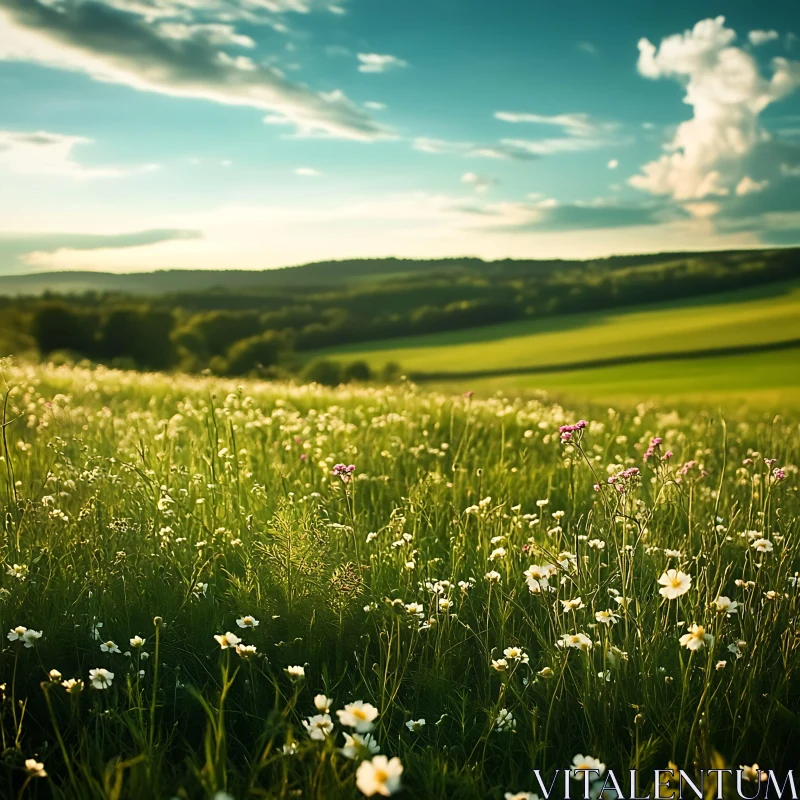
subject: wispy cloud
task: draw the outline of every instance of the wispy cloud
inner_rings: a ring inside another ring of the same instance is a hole
[[[111,178],[118,178],[155,171],[159,169],[158,164],[147,164],[131,168],[103,167],[86,167],[76,161],[73,154],[74,149],[79,146],[92,144],[93,140],[79,136],[73,136],[43,131],[31,132],[17,132],[0,130],[0,168],[23,175],[51,175],[80,180]]]
[[[406,61],[390,54],[360,53],[356,55],[360,63],[358,69],[362,73],[382,73],[394,69],[405,67],[408,65]]]
[[[151,0],[153,19],[132,10],[137,4],[117,2],[117,8],[102,2],[85,3],[78,0],[64,0],[57,4],[44,0],[2,0],[0,7],[0,60],[34,63],[53,68],[81,72],[103,82],[126,85],[134,89],[187,98],[198,98],[225,105],[246,106],[266,110],[293,124],[298,131],[359,140],[371,140],[383,137],[387,132],[340,91],[324,93],[290,81],[276,68],[256,62],[236,50],[249,50],[249,38],[236,33],[230,25],[185,25],[160,21],[156,13],[162,4]],[[280,1],[275,5],[300,11],[300,5]],[[209,0],[186,1],[185,6],[207,5]]]

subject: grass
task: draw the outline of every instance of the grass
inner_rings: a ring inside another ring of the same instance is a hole
[[[468,399],[404,388],[337,389],[73,368],[9,366],[0,468],[3,521],[0,622],[10,634],[2,651],[0,798],[136,798],[354,798],[382,787],[410,798],[500,800],[508,793],[538,791],[531,770],[566,769],[577,754],[591,755],[616,770],[643,769],[640,792],[652,790],[652,770],[673,763],[693,774],[704,768],[757,763],[779,771],[795,766],[800,722],[799,553],[798,417],[745,412],[725,420],[698,404],[682,412],[664,404],[630,414],[587,404],[573,411],[544,400]],[[367,702],[362,728],[402,775],[387,783],[364,738],[359,745],[347,703]],[[659,578],[670,567],[691,577],[674,600],[661,596]],[[564,445],[558,427],[583,416],[591,423]],[[227,631],[255,649],[223,648]],[[356,465],[348,481],[336,475],[337,463]],[[651,458],[642,458],[653,436],[664,437]]]
[[[376,369],[393,360],[409,373],[460,373],[538,368],[582,361],[620,357],[641,357],[643,361],[654,354],[675,353],[703,349],[754,345],[800,338],[800,285],[791,283],[700,298],[694,301],[564,316],[374,343],[337,347],[313,355],[347,358],[363,358]]]

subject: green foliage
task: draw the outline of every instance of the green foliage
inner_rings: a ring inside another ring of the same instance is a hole
[[[226,358],[228,371],[233,374],[240,375],[269,367],[275,366],[284,361],[290,350],[290,344],[287,336],[272,331],[268,332],[237,341],[228,349]]]
[[[306,365],[302,373],[303,380],[326,386],[334,387],[343,382],[343,371],[341,363],[337,361],[329,359],[315,359]]]

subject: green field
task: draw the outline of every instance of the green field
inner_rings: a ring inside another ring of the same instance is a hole
[[[532,769],[551,775],[576,763],[625,776],[640,769],[639,797],[653,796],[654,771],[674,763],[697,781],[698,770],[760,764],[781,774],[796,766],[800,712],[798,416],[737,412],[722,420],[699,405],[615,411],[585,402],[573,411],[538,399],[460,398],[401,386],[328,388],[212,377],[5,364],[8,389],[0,466],[0,500],[4,508],[0,557],[0,741],[0,797],[23,800],[345,800],[392,795],[423,800],[530,800],[540,794]],[[558,428],[582,418],[590,421],[565,441]],[[599,799],[602,780],[592,782],[591,797]]]
[[[353,346],[344,346],[315,354],[345,359],[363,358],[375,368],[394,360],[409,374],[437,373],[440,381],[449,373],[460,373],[452,386],[486,389],[502,388],[508,391],[541,388],[551,391],[612,397],[677,397],[717,399],[732,395],[796,397],[800,381],[797,349],[697,358],[689,357],[655,362],[651,358],[702,350],[757,346],[800,338],[800,285],[792,283],[700,298],[694,301],[575,315]],[[546,367],[620,357],[638,359],[639,363],[561,371],[542,372]],[[480,373],[522,370],[527,367],[537,371],[530,374],[484,377]]]

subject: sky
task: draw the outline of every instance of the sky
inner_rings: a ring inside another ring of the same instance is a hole
[[[333,259],[386,257],[585,258],[626,253],[800,245],[800,5],[782,0],[667,3],[503,0],[0,0],[0,274],[84,269],[122,272],[172,268],[259,269]]]

